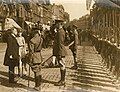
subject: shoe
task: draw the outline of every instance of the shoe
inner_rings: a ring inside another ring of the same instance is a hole
[[[65,86],[65,82],[64,81],[60,81],[56,83],[55,86]]]
[[[34,87],[33,89],[39,92],[40,92],[40,88],[38,87]]]

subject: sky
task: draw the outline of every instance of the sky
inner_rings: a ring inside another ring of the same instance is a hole
[[[70,20],[77,19],[78,19],[84,15],[88,14],[89,12],[90,11],[86,10],[86,0],[50,0],[51,4],[53,3],[58,4],[64,5],[63,6],[66,12],[68,12],[70,15]]]

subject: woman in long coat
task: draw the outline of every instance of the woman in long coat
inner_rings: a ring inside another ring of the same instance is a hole
[[[19,46],[16,39],[17,31],[17,29],[13,28],[11,31],[11,33],[8,37],[7,43],[7,47],[4,60],[4,64],[5,66],[9,66],[9,83],[15,83],[14,78],[14,70],[15,66],[18,66],[19,64]]]

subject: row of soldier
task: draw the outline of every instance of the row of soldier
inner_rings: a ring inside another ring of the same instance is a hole
[[[120,72],[119,74],[120,70],[119,66],[120,68],[119,64],[120,66],[119,60],[120,50],[115,43],[114,41],[113,43],[113,39],[112,37],[110,41],[106,40],[108,39],[103,39],[95,36],[91,34],[91,37],[90,37],[93,43],[93,44],[98,52],[98,54],[100,54],[102,58],[102,62],[104,66],[105,70],[107,70],[108,74],[108,75],[112,75],[114,78],[113,83],[120,83],[118,82],[120,74]]]
[[[40,90],[41,80],[42,77],[41,73],[41,69],[42,55],[41,56],[42,45],[44,41],[44,32],[39,29],[41,28],[36,27],[32,28],[32,31],[30,35],[29,33],[29,37],[25,35],[23,38],[22,34],[22,30],[14,27],[11,29],[11,33],[8,36],[7,43],[7,47],[5,56],[4,60],[4,64],[5,66],[9,66],[9,83],[16,83],[15,78],[14,80],[15,76],[14,70],[16,66],[18,66],[19,74],[20,76],[21,74],[21,68],[23,64],[24,66],[24,68],[27,73],[26,64],[27,63],[28,63],[34,73],[35,85],[34,89],[36,90]],[[60,81],[55,84],[56,86],[60,86],[65,85],[65,77],[66,71],[65,62],[65,58],[67,54],[67,53],[64,42],[65,42],[66,36],[65,31],[63,28],[63,24],[64,26],[63,20],[55,20],[55,23],[53,28],[51,32],[51,36],[53,40],[54,38],[53,47],[53,51],[52,56],[56,58],[59,64],[61,77]],[[77,69],[77,53],[78,37],[77,26],[73,24],[71,33],[72,32],[70,36],[70,41],[69,45],[68,45],[73,54],[74,60],[74,66],[71,68],[76,69]],[[26,51],[26,46],[29,49],[27,50]],[[26,39],[26,37],[28,37],[27,40]],[[25,44],[25,39],[26,41],[26,43]],[[27,46],[26,44],[27,43]]]

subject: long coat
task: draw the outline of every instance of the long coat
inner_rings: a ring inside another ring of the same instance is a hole
[[[42,47],[43,39],[41,34],[36,33],[32,39],[30,41],[30,45],[29,43],[30,47],[30,51],[32,54],[32,62],[31,63],[33,64],[37,64],[41,63],[42,59],[41,52]]]
[[[16,39],[13,35],[10,34],[8,37],[7,43],[7,47],[4,59],[4,65],[7,66],[18,66],[19,64],[19,46]],[[12,54],[13,59],[10,59],[10,57]]]
[[[60,30],[59,28],[56,34],[54,39],[53,50],[53,55],[56,56],[66,56],[67,53],[64,45],[65,39],[65,31],[62,29],[64,28],[60,28]]]

